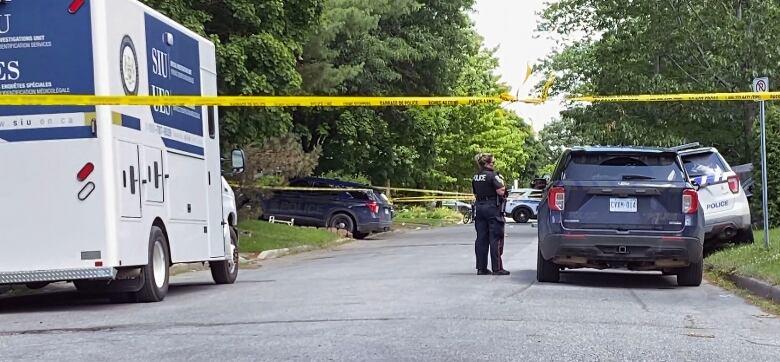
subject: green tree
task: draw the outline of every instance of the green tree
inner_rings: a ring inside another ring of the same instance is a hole
[[[780,25],[775,20],[780,14],[780,4],[769,1],[735,0],[645,1],[579,0],[562,0],[547,6],[539,30],[555,32],[564,40],[565,46],[549,58],[544,67],[561,75],[554,92],[607,95],[618,94],[732,91],[748,91],[752,78],[761,75],[773,76],[780,57],[780,52],[774,51]],[[731,162],[751,161],[752,157],[753,134],[752,129],[756,111],[755,102],[692,103],[638,103],[575,105],[561,113],[571,129],[594,143],[619,145],[624,144],[669,145],[692,141],[718,146]],[[584,39],[572,41],[584,33]]]
[[[298,69],[304,78],[302,88],[307,94],[380,96],[385,95],[442,95],[453,94],[461,70],[469,57],[478,53],[480,44],[474,34],[466,12],[472,6],[473,0],[438,1],[392,0],[326,0],[320,26],[307,40]],[[294,112],[295,131],[300,133],[306,150],[322,144],[324,152],[319,168],[320,172],[336,170],[349,174],[363,173],[379,185],[389,180],[394,184],[423,186],[426,172],[434,167],[436,134],[444,131],[443,111],[391,107],[366,109],[299,109]]]

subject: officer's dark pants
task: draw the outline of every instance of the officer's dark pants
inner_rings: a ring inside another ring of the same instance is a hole
[[[488,252],[490,255],[492,271],[498,271],[503,269],[499,244],[503,236],[503,226],[500,222],[499,208],[494,201],[478,201],[475,206],[476,211],[475,222],[477,237],[475,244],[476,264],[477,270],[487,270],[487,266]]]

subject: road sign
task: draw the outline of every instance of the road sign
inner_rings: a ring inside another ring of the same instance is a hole
[[[753,87],[752,87],[754,92],[768,92],[769,90],[769,78],[767,77],[761,77],[763,78],[758,78],[754,79],[753,83]]]

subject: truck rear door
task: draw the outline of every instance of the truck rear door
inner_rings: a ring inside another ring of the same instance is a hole
[[[97,266],[107,258],[106,207],[107,203],[105,191],[109,186],[103,181],[105,170],[100,142],[92,126],[96,120],[95,107],[71,106],[53,106],[47,107],[24,106],[20,107],[0,107],[0,198],[0,271],[11,272],[27,270],[71,269]],[[67,0],[23,1],[0,1],[0,94],[95,94],[92,22],[89,1],[69,9],[75,1]]]

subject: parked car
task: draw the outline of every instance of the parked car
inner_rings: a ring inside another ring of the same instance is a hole
[[[606,269],[625,268],[632,270],[653,270],[676,275],[679,286],[697,286],[701,284],[703,268],[704,216],[695,187],[690,181],[678,153],[671,149],[580,147],[565,151],[559,161],[539,209],[538,238],[537,279],[541,282],[559,282],[561,269],[590,268]]]
[[[473,209],[472,204],[456,200],[444,200],[436,203],[438,207],[443,207],[450,208],[462,214],[464,219],[463,220],[464,224],[468,224],[473,222]]]
[[[748,198],[739,176],[722,156],[715,147],[699,147],[697,143],[687,147],[683,146],[678,149],[686,171],[694,182],[699,185],[698,194],[704,212],[705,226],[705,244],[709,246],[724,242],[753,243],[753,234],[751,226],[751,214]]]
[[[454,210],[464,214],[466,213],[470,213],[472,209],[472,205],[471,204],[456,200],[444,200],[437,202],[437,207],[443,207],[450,208]]]
[[[510,217],[517,223],[527,223],[529,220],[537,218],[538,208],[542,198],[543,192],[542,190],[534,189],[514,189],[509,191],[507,201],[505,205],[504,214],[505,216]]]
[[[331,227],[349,231],[356,239],[362,239],[373,233],[389,231],[391,227],[394,211],[386,196],[378,189],[362,184],[322,178],[310,177],[291,180],[290,187],[322,188],[324,191],[301,191],[295,190],[275,191],[261,200],[263,211],[262,219],[268,219],[272,216],[278,219],[294,219],[296,225],[323,227]],[[338,189],[364,189],[367,191],[343,191]]]
[[[516,223],[526,223],[533,219],[537,219],[538,215],[538,210],[541,200],[526,198],[509,198],[506,203],[504,211],[504,215],[512,218]]]
[[[513,189],[509,190],[508,195],[508,199],[534,199],[541,200],[543,193],[543,189],[525,188],[527,189]]]

